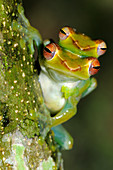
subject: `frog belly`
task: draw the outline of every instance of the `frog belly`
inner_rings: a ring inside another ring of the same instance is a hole
[[[54,81],[50,79],[49,78],[49,77],[45,75],[45,74],[41,72],[40,77],[39,75],[39,79],[41,86],[44,98],[45,103],[48,109],[52,112],[56,112],[62,109],[62,108],[65,104],[65,99],[66,98],[62,97],[61,88],[62,85],[61,84]]]

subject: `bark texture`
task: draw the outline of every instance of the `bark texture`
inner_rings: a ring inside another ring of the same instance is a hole
[[[53,133],[50,129],[51,121],[50,113],[46,108],[44,104],[41,90],[40,85],[38,81],[37,57],[35,49],[40,50],[42,42],[41,36],[37,30],[31,26],[29,22],[24,15],[24,11],[22,5],[22,0],[0,0],[0,65],[0,169],[17,169],[21,170],[28,169],[47,170],[58,169],[63,169],[61,154],[59,150],[59,146],[55,142]]]

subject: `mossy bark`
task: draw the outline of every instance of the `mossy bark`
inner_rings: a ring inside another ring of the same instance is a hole
[[[36,29],[31,26],[29,22],[24,15],[24,11],[22,5],[22,0],[0,0],[0,65],[0,169],[17,169],[21,170],[28,169],[42,169],[46,170],[59,169],[63,169],[61,154],[59,150],[59,146],[55,142],[53,133],[50,129],[51,121],[51,117],[49,112],[46,107],[45,107],[41,90],[40,85],[38,81],[38,69],[37,63],[38,59],[35,55],[35,48],[39,51],[41,48],[42,41],[41,37],[39,33]]]

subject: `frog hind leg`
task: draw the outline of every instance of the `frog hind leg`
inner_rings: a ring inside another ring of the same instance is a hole
[[[72,148],[73,146],[73,138],[72,137],[62,125],[59,125],[52,128],[52,129],[54,133],[55,141],[60,145],[61,149],[68,150]]]

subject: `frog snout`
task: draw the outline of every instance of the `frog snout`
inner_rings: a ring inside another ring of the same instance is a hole
[[[89,66],[89,73],[90,75],[94,75],[99,71],[100,67],[100,63],[97,58],[94,58],[91,62]]]

